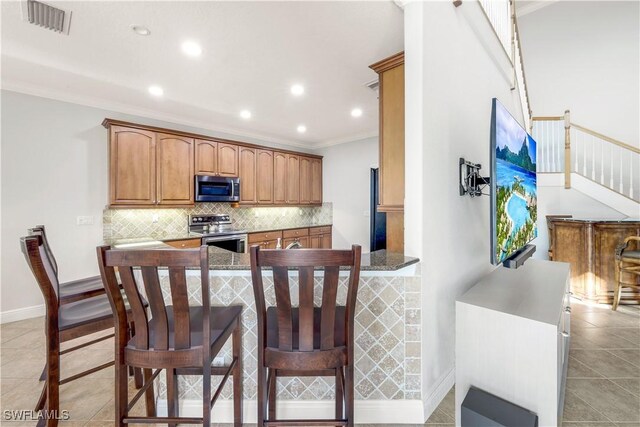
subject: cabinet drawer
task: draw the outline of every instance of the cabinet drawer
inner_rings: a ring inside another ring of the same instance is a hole
[[[163,242],[166,244],[173,247],[181,249],[194,248],[199,248],[201,245],[201,239],[194,239],[175,240]]]
[[[309,235],[309,229],[307,228],[299,228],[301,229],[297,229],[283,230],[283,236],[285,239],[290,238],[300,237]]]
[[[331,226],[322,226],[318,227],[313,227],[309,229],[309,235],[332,234],[331,233]]]
[[[278,230],[279,231],[273,231],[257,233],[252,233],[248,235],[248,240],[249,244],[259,243],[265,241],[276,240],[283,237],[282,231]]]

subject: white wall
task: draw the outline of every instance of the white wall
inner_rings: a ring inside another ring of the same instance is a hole
[[[160,121],[2,90],[1,108],[2,114],[1,202],[2,206],[1,229],[1,305],[2,321],[41,314],[42,296],[19,248],[19,238],[25,234],[28,227],[44,223],[59,265],[61,282],[98,274],[95,249],[102,241],[102,214],[107,201],[107,130],[101,126],[102,119],[108,117],[273,146],[267,143]],[[95,218],[92,226],[76,226],[77,215],[89,215]]]
[[[317,153],[324,156],[323,167],[323,197],[324,201],[333,203],[333,248],[348,248],[353,244],[360,244],[364,252],[368,252],[370,248],[370,217],[364,215],[370,210],[370,169],[378,166],[378,139],[375,137],[320,149]]]
[[[525,68],[532,109],[536,116],[562,115],[565,109],[570,108],[572,121],[635,146],[640,145],[640,52],[640,3],[636,1],[560,1],[523,16],[519,20]]]
[[[409,2],[405,8],[406,166],[405,237],[407,255],[420,256],[422,261],[423,393],[425,416],[429,415],[453,383],[455,340],[455,299],[493,268],[490,263],[489,197],[461,197],[458,193],[458,157],[485,165],[483,172],[488,174],[490,150],[490,131],[491,99],[496,96],[521,123],[522,116],[517,91],[511,91],[506,59],[498,41],[480,12],[479,2],[464,2],[458,9],[448,2]]]

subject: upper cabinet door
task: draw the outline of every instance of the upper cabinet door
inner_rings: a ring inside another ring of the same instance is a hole
[[[379,156],[380,192],[379,211],[402,211],[404,203],[404,165],[405,161],[404,138],[405,121],[404,110],[404,65],[400,64],[392,68],[386,69],[379,74],[380,106],[380,125]]]
[[[217,172],[218,176],[229,177],[238,177],[238,155],[239,147],[236,145],[219,142],[218,145],[217,155],[218,161],[218,168]]]
[[[169,205],[185,205],[194,204],[194,139],[180,136],[158,133],[157,138],[157,203]]]
[[[300,200],[300,156],[287,153],[286,158],[286,198],[286,204],[299,204]]]
[[[257,204],[273,204],[274,174],[274,152],[267,150],[257,150]]]
[[[313,158],[311,161],[311,204],[321,204],[323,199],[322,198],[322,188],[323,184],[322,167],[322,159]]]
[[[156,134],[153,132],[131,128],[112,126],[110,130],[109,158],[110,200],[110,205],[150,205],[156,202]]]
[[[299,204],[309,204],[311,201],[311,159],[306,157],[301,156],[299,169],[300,173],[300,197]]]
[[[216,175],[218,172],[218,143],[214,141],[197,139],[195,142],[196,146],[195,163],[195,173],[202,175]]]
[[[273,159],[274,166],[273,181],[274,179],[273,188],[273,204],[286,204],[287,200],[287,155],[280,152],[274,152],[274,161]]]
[[[240,203],[251,204],[256,204],[257,195],[256,186],[256,166],[257,161],[256,154],[256,150],[252,148],[240,147],[239,152],[239,162],[240,194]]]

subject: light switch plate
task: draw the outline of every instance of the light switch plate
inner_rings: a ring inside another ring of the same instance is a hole
[[[77,225],[93,225],[94,223],[94,217],[92,216],[77,216]]]
[[[225,365],[225,361],[223,356],[216,356],[218,357],[214,357],[213,364],[213,366],[217,367],[221,367]]]

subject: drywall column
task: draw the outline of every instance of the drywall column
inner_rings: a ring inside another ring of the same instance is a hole
[[[482,172],[489,175],[491,99],[496,96],[518,120],[523,121],[518,91],[511,91],[511,67],[507,55],[483,15],[478,2],[464,2],[458,9],[450,2],[410,2],[405,5],[405,63],[406,121],[405,144],[406,154],[405,249],[408,255],[418,256],[422,261],[422,397],[427,418],[454,384],[455,325],[455,299],[492,269],[490,262],[490,221],[488,197],[461,197],[458,193],[458,157],[483,164]]]

